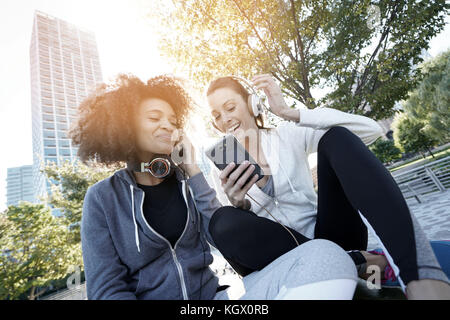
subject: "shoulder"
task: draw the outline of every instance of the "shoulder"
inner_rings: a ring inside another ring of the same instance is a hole
[[[104,200],[104,196],[109,194],[114,193],[114,190],[117,189],[117,179],[118,178],[113,175],[98,181],[90,186],[88,188],[86,192],[86,197],[95,198],[93,199],[98,199],[98,201],[102,201],[103,198]]]

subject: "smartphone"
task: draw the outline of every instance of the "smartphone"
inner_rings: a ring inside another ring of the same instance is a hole
[[[255,174],[258,174],[258,181],[264,177],[264,173],[262,169],[250,155],[247,151],[238,141],[233,135],[229,134],[224,137],[211,147],[205,151],[206,156],[212,161],[219,170],[224,170],[227,165],[233,162],[238,165],[230,172],[230,174],[237,169],[239,164],[241,164],[246,160],[255,166],[253,173],[249,177],[245,184],[251,180]],[[245,170],[241,175],[245,173]]]

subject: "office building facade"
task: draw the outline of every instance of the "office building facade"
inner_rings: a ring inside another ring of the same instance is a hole
[[[44,195],[50,191],[50,185],[45,176],[40,172],[41,162],[52,162],[58,165],[67,160],[72,162],[76,159],[77,148],[72,145],[67,133],[71,123],[75,118],[78,106],[103,79],[95,36],[92,32],[81,29],[63,20],[51,16],[42,12],[35,12],[30,48],[31,90],[32,122],[33,156],[33,184],[35,188],[35,197]]]
[[[14,205],[18,205],[20,201],[25,201],[34,202],[34,192],[32,174],[32,165],[25,165],[25,166],[9,168],[7,169],[6,190],[6,197],[7,201],[6,204],[7,206]]]

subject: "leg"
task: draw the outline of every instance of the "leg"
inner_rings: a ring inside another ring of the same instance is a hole
[[[245,276],[256,270],[260,270],[279,257],[297,246],[291,235],[281,226],[277,223],[266,218],[259,217],[252,212],[228,206],[218,209],[213,215],[210,221],[209,230],[213,239],[223,256],[240,275]],[[300,244],[310,240],[294,230],[289,228],[292,233]]]
[[[356,270],[350,257],[338,246],[330,241],[324,240],[311,240],[282,255],[260,271],[256,271],[243,278],[243,288],[240,299],[245,300],[302,299],[352,299],[357,282]],[[226,293],[222,293],[217,299],[226,299]]]
[[[394,269],[404,291],[406,285],[410,282],[419,279],[418,262],[427,260],[420,257],[422,253],[417,251],[418,247],[429,246],[429,243],[422,243],[418,246],[416,241],[420,239],[418,230],[421,229],[414,223],[408,207],[395,181],[382,164],[364,144],[358,137],[345,128],[337,127],[330,129],[320,140],[318,148],[318,181],[319,193],[318,216],[316,228],[316,237],[330,238],[348,250],[353,240],[357,249],[365,249],[364,245],[353,232],[348,237],[347,233],[350,224],[352,228],[362,223],[356,219],[362,219],[366,225],[372,229],[378,238],[391,265]],[[442,275],[446,278],[441,269],[437,270],[436,277],[443,281]],[[363,228],[359,226],[359,231],[361,238]],[[439,266],[434,256],[431,250],[435,264]],[[347,219],[351,219],[348,225]],[[340,198],[336,199],[335,194]]]

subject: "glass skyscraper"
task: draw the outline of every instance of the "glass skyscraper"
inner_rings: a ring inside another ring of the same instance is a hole
[[[23,200],[24,201],[34,202],[34,192],[32,177],[32,165],[25,165],[25,166],[10,168],[7,169],[7,195],[6,193],[7,201],[6,206],[14,205],[18,205],[19,201]]]
[[[45,176],[39,172],[41,161],[45,163],[49,161],[58,164],[66,160],[73,162],[76,157],[77,148],[73,147],[67,135],[70,124],[75,118],[78,106],[81,102],[97,84],[103,81],[95,35],[91,32],[77,27],[67,22],[44,13],[37,11],[35,13],[30,48],[31,90],[33,153],[33,184],[35,188],[35,197],[48,193],[50,184],[46,181]]]

